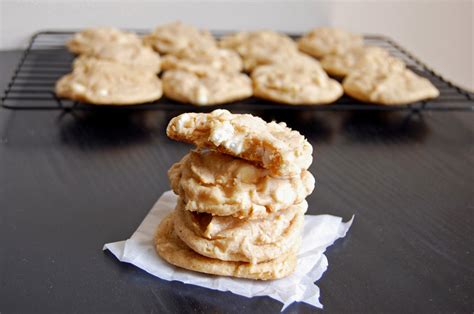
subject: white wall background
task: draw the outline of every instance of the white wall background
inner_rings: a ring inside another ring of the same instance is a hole
[[[232,30],[266,28],[285,31],[304,31],[316,26],[325,25],[340,26],[356,32],[367,33],[378,33],[388,35],[446,77],[461,86],[474,90],[474,81],[473,56],[474,52],[473,31],[474,0],[445,0],[351,1],[243,1],[239,0],[219,1],[193,1],[101,0],[97,1],[89,0],[0,0],[0,49],[24,48],[30,35],[38,30],[53,29],[75,29],[89,26],[108,25],[136,29],[150,29],[159,24],[179,19],[185,22],[215,30]]]

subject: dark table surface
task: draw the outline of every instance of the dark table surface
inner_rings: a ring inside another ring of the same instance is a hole
[[[0,312],[147,312],[164,313],[187,312],[279,312],[281,304],[267,297],[247,298],[175,282],[160,280],[132,266],[119,262],[109,253],[102,251],[103,243],[128,239],[161,193],[169,189],[166,170],[189,150],[189,146],[168,140],[164,131],[169,120],[180,111],[146,111],[124,112],[111,111],[66,113],[59,111],[19,111],[0,109]],[[310,214],[330,213],[348,219],[355,213],[355,221],[347,237],[328,249],[329,268],[320,281],[321,301],[328,312],[472,312],[474,308],[474,238],[473,230],[474,192],[474,114],[464,112],[425,112],[421,116],[400,112],[255,112],[264,118],[284,121],[305,135],[315,147],[315,161],[311,168],[317,179],[317,187],[308,200]],[[0,53],[0,88],[4,88],[20,55],[18,51]],[[286,312],[311,312],[316,309],[304,304],[292,304]]]

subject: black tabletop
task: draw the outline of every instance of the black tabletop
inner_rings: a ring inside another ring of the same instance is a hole
[[[187,152],[190,146],[166,139],[165,130],[168,120],[181,112],[159,110],[120,112],[109,110],[86,112],[36,111],[0,109],[0,312],[148,312],[161,313],[190,312],[279,312],[282,304],[268,297],[248,298],[156,278],[133,266],[119,262],[109,253],[102,251],[103,243],[127,239],[138,226],[158,197],[169,188],[166,170]],[[251,112],[269,120],[285,121],[306,136],[315,147],[314,162],[311,169],[317,180],[315,192],[308,198],[310,214],[333,214],[348,219],[354,214],[355,221],[347,236],[328,249],[329,268],[318,284],[321,289],[321,301],[329,312],[472,312],[474,308],[473,210],[474,206],[474,115],[466,112],[425,112],[421,115],[398,112],[343,112],[259,111]],[[20,54],[15,51],[0,53],[0,89],[6,85]],[[311,312],[316,310],[305,304],[292,304],[286,312]]]

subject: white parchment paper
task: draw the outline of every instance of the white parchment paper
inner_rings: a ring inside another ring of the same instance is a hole
[[[298,262],[296,270],[292,275],[282,279],[270,281],[259,281],[215,276],[188,271],[169,264],[158,256],[154,248],[153,239],[158,225],[163,218],[174,209],[178,197],[171,190],[163,194],[158,200],[130,239],[123,241],[105,244],[103,249],[108,250],[116,256],[120,261],[130,263],[159,278],[170,281],[175,280],[185,283],[222,291],[227,291],[247,297],[260,296],[268,296],[283,303],[282,311],[294,301],[304,302],[322,309],[322,305],[319,301],[320,289],[315,283],[327,269],[328,261],[324,253],[327,247],[333,244],[336,240],[345,236],[352,223],[353,218],[345,224],[340,217],[328,215],[305,215],[305,221],[302,245],[298,257]]]

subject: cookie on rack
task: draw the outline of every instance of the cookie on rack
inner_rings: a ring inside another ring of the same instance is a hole
[[[248,49],[253,46],[258,46],[273,47],[277,48],[281,47],[289,49],[297,49],[296,44],[290,37],[282,33],[277,32],[269,30],[260,30],[256,31],[245,31],[239,32],[222,37],[219,42],[219,46],[225,48],[236,50],[239,54],[244,55],[248,54]]]
[[[253,219],[266,217],[273,212],[285,209],[295,204],[301,203],[313,190],[315,185],[315,179],[309,171],[304,170],[298,175],[287,178],[276,177],[271,175],[268,170],[257,166],[250,162],[214,151],[207,150],[201,151],[190,151],[182,160],[171,167],[168,174],[173,191],[182,198],[185,210],[207,213],[222,216],[233,216],[239,218]]]
[[[289,275],[295,270],[297,261],[296,253],[299,246],[293,248],[284,254],[273,260],[254,264],[247,262],[224,261],[217,259],[206,257],[197,253],[187,246],[176,234],[174,230],[173,213],[162,220],[155,236],[155,245],[157,253],[165,260],[169,263],[182,268],[194,271],[223,276],[228,276],[251,279],[264,280],[268,280],[282,278]]]
[[[64,76],[56,83],[55,90],[57,96],[96,105],[128,105],[139,104],[154,101],[158,99],[162,96],[162,85],[160,79],[151,71],[145,71],[142,69],[114,62],[92,58],[81,58],[75,63],[73,72]]]
[[[260,118],[247,114],[233,114],[226,110],[221,109],[208,113],[186,113],[173,118],[167,126],[167,135],[173,139],[194,144],[199,147],[213,149],[225,154],[247,160],[269,170],[273,176],[299,176],[303,170],[307,170],[312,162],[312,147],[306,139],[300,133],[289,128],[285,123],[267,122]]]
[[[151,33],[147,35],[143,38],[144,43],[150,46],[161,54],[174,54],[184,49],[203,48],[216,47],[216,42],[211,33],[206,30],[200,30],[193,26],[182,23],[178,21],[159,26]]]
[[[179,70],[173,70],[165,72],[162,78],[163,84],[164,95],[169,98],[183,103],[187,103],[199,106],[222,104],[244,99],[252,96],[252,86],[250,78],[246,75],[241,73],[231,73],[212,71],[206,73],[200,74]]]
[[[174,229],[179,238],[188,246],[199,254],[224,261],[248,262],[255,264],[275,259],[291,250],[301,242],[304,218],[307,207],[306,201],[291,206],[278,212],[273,213],[262,219],[241,219],[229,216],[216,216],[211,214],[191,212],[184,209],[184,204],[180,199],[175,209],[174,224]]]
[[[198,74],[205,74],[211,71],[216,71],[234,73],[242,71],[243,65],[242,60],[238,54],[233,50],[214,47],[203,48],[184,49],[174,54],[170,54],[163,57],[162,62],[163,70],[181,70]]]
[[[92,57],[94,58],[106,60],[140,68],[144,70],[152,71],[154,73],[160,73],[161,63],[159,54],[149,47],[139,44],[130,44],[106,43],[106,44],[94,46],[89,52],[83,54],[82,56]]]
[[[98,46],[102,46],[105,44],[113,44],[142,45],[142,40],[135,33],[123,31],[115,28],[107,27],[98,27],[96,28],[92,28],[86,29],[74,34],[74,35],[66,44],[70,51],[77,54],[85,54],[92,53],[96,50]]]
[[[302,51],[314,57],[319,58],[332,54],[342,54],[351,49],[363,46],[363,38],[361,35],[352,33],[341,29],[329,27],[319,27],[321,28],[316,28],[307,33],[298,40],[298,48]]]
[[[398,63],[400,67],[404,67],[403,61],[396,59],[398,61],[389,61],[393,58],[386,49],[374,46],[365,46],[361,47],[353,48],[340,54],[333,54],[324,56],[321,61],[321,65],[328,74],[332,76],[342,78],[349,74],[352,71],[358,68],[372,68],[382,66],[388,62]]]
[[[279,62],[284,62],[293,58],[298,51],[296,44],[291,38],[281,33],[268,30],[259,30],[261,31],[243,32],[236,33],[223,37],[218,44],[222,47],[235,50],[240,54],[244,62],[244,67],[245,71],[250,72],[256,67],[260,65],[271,64]]]
[[[385,105],[403,105],[419,101],[435,98],[439,96],[439,91],[429,80],[416,74],[408,68],[404,68],[400,69],[394,68],[388,71],[383,68],[377,68],[373,69],[361,68],[350,73],[343,81],[343,86],[345,93],[354,98],[363,102]]]
[[[253,81],[254,95],[264,99],[280,103],[292,105],[317,105],[328,104],[334,102],[342,96],[343,90],[340,84],[336,81],[328,77],[326,73],[321,69],[315,68],[310,68],[290,67],[276,64],[278,65],[272,65],[262,66],[253,71],[251,76]]]

